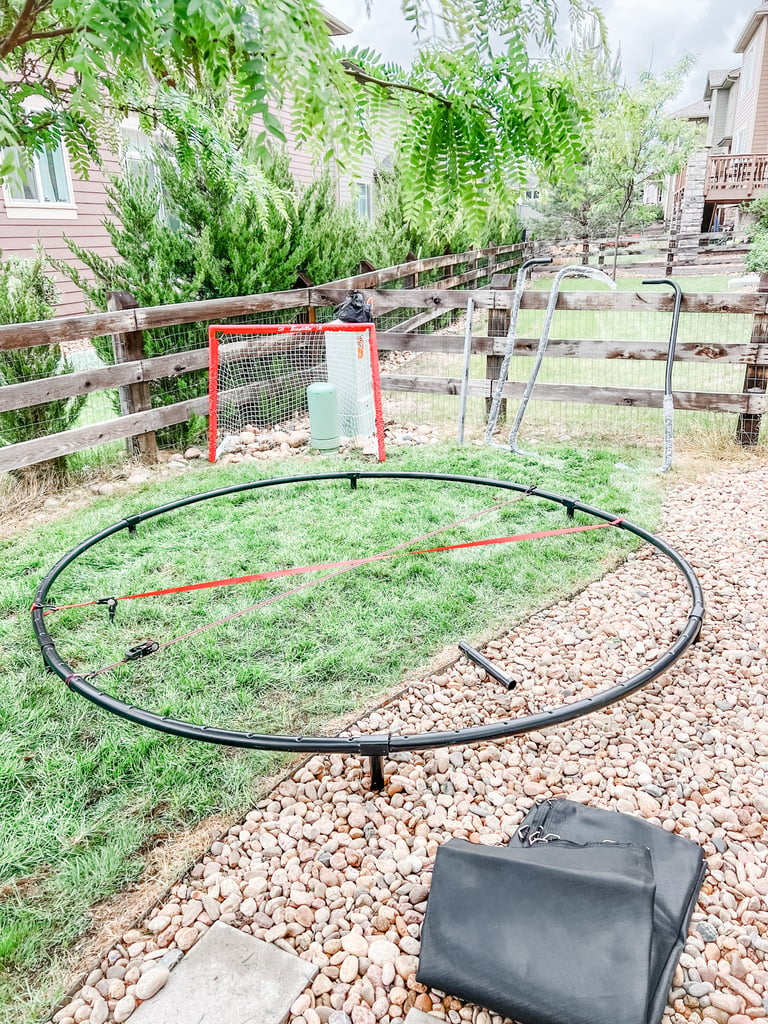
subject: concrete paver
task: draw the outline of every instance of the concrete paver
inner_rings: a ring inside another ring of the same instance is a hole
[[[217,921],[184,958],[160,992],[139,1006],[131,1018],[131,1024],[281,1024],[286,1020],[291,1005],[318,972],[315,966],[274,946]]]

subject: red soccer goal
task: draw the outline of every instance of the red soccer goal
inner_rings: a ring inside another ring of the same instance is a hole
[[[259,324],[213,325],[209,328],[209,460],[214,463],[229,438],[233,438],[247,428],[269,431],[307,412],[307,386],[318,382],[330,382],[336,387],[340,436],[347,442],[360,447],[374,438],[379,461],[385,460],[384,433],[376,330],[374,325],[336,322],[323,324]]]

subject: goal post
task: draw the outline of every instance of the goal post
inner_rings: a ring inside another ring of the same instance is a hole
[[[262,431],[270,430],[307,413],[307,387],[320,382],[332,383],[336,390],[340,436],[350,444],[360,446],[374,439],[378,461],[385,461],[385,448],[377,338],[375,325],[333,322],[322,324],[258,324],[210,325],[209,333],[209,461],[215,462],[226,442],[247,428]]]

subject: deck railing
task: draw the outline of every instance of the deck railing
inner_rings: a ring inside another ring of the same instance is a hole
[[[707,199],[732,200],[753,198],[756,191],[768,188],[768,154],[743,154],[731,156],[712,156],[708,159],[705,183],[705,195]]]

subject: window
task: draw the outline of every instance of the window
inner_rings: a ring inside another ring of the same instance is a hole
[[[125,119],[121,125],[122,162],[126,174],[148,187],[152,191],[157,190],[159,201],[157,216],[158,220],[166,224],[174,231],[178,231],[182,225],[179,219],[167,210],[158,166],[154,159],[153,144],[163,144],[162,135],[156,134],[151,137],[140,130],[137,117]]]
[[[750,89],[754,81],[757,63],[757,39],[755,39],[744,54],[742,65],[740,80],[741,91],[743,95]]]
[[[363,182],[356,182],[356,193],[357,213],[363,219],[372,219],[372,188],[371,184]]]
[[[142,179],[146,177],[150,187],[155,187],[157,183],[157,170],[152,157],[152,140],[137,128],[127,121],[121,125],[122,156],[124,168],[129,176]]]
[[[30,162],[23,160],[18,150],[13,151],[15,168],[7,180],[6,187],[9,205],[71,206],[73,202],[72,191],[68,172],[66,154],[60,142],[55,148],[47,148],[33,155]]]

